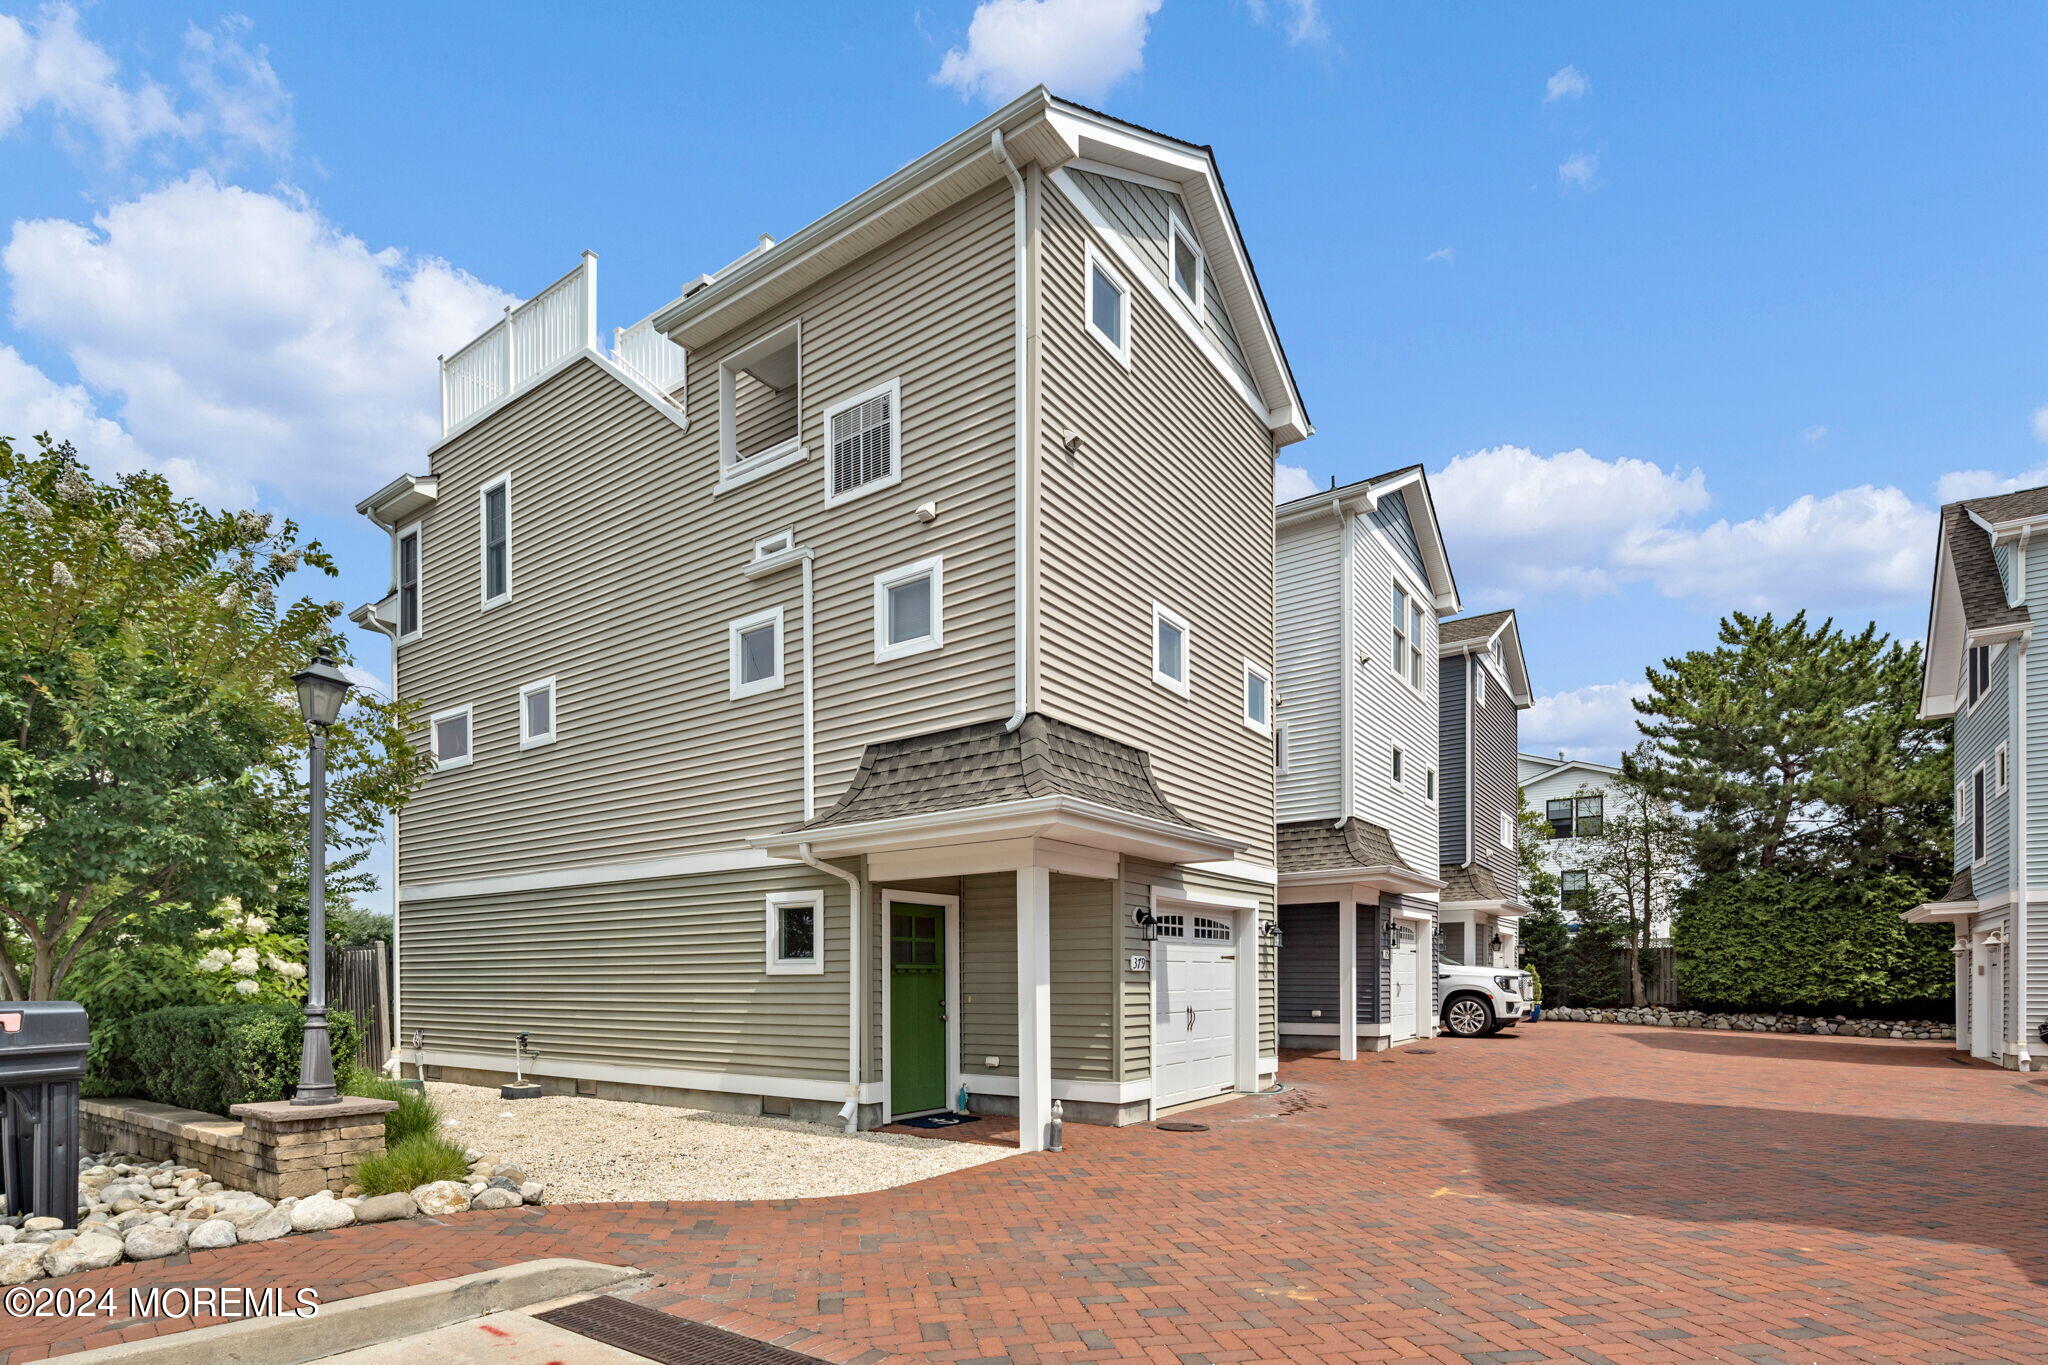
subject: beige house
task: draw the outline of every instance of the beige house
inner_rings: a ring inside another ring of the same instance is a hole
[[[392,535],[394,590],[354,619],[392,636],[398,694],[420,706],[437,770],[397,823],[398,1034],[450,1078],[507,1076],[516,1034],[530,1036],[527,1074],[556,1090],[872,1124],[957,1107],[1023,1114],[1020,1146],[1042,1146],[1054,1100],[1072,1120],[1127,1123],[1197,1098],[1259,1087],[1274,1069],[1273,453],[1309,430],[1210,152],[1063,102],[1034,90],[784,240],[761,245],[600,346],[592,257],[442,365],[445,434],[426,464],[359,505]]]

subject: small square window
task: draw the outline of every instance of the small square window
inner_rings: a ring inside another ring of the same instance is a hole
[[[1403,782],[1405,756],[1404,752],[1399,746],[1391,749],[1390,764],[1391,780],[1397,784]]]
[[[1266,733],[1270,729],[1272,716],[1271,676],[1262,668],[1248,660],[1243,663],[1243,702],[1242,719],[1247,726],[1261,733]]]
[[[1580,870],[1568,870],[1560,872],[1560,908],[1567,913],[1583,913],[1591,908],[1591,891],[1587,872]]]
[[[943,558],[935,557],[877,575],[874,581],[874,646],[877,663],[939,649],[943,643]]]
[[[784,684],[782,637],[783,613],[778,607],[733,622],[729,627],[729,692],[733,700],[778,689]]]
[[[1175,291],[1199,316],[1202,308],[1205,264],[1202,253],[1191,232],[1177,215],[1170,215],[1170,276]]]
[[[1086,251],[1086,322],[1089,332],[1127,369],[1131,363],[1130,338],[1129,291],[1119,276],[1096,251],[1091,242]]]
[[[465,705],[434,714],[430,719],[430,750],[437,770],[446,770],[470,765],[473,757],[472,734],[472,706]]]
[[[900,479],[900,381],[892,379],[826,407],[823,418],[827,451],[826,468],[826,505],[897,484]]]
[[[511,596],[509,535],[510,531],[510,474],[505,474],[486,486],[480,493],[481,585],[481,606],[490,607],[506,601]]]
[[[822,974],[824,970],[824,916],[823,893],[818,891],[775,892],[766,897],[766,971],[770,974]]]
[[[1160,685],[1185,696],[1190,694],[1190,632],[1185,620],[1161,605],[1154,604],[1152,616],[1153,656],[1152,662],[1153,680]]]
[[[557,734],[555,681],[550,678],[524,685],[519,691],[520,745],[522,749],[553,743]]]

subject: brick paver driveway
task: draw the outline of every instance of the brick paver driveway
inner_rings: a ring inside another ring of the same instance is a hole
[[[773,1337],[835,1360],[1217,1362],[1251,1360],[1513,1362],[2015,1361],[2048,1358],[2048,1203],[2037,1190],[2048,1161],[2048,1081],[1957,1063],[1946,1045],[1551,1024],[1343,1065],[1321,1057],[1289,1060],[1286,1092],[1203,1110],[1207,1133],[1070,1128],[1067,1153],[1015,1158],[891,1192],[778,1205],[576,1205],[356,1228],[97,1273],[66,1283],[316,1286],[328,1299],[530,1258],[562,1255],[634,1263],[658,1277],[642,1301]],[[8,1362],[164,1329],[167,1324],[0,1322]]]

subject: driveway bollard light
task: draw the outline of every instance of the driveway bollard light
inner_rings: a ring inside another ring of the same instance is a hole
[[[323,649],[306,668],[292,677],[299,706],[309,731],[308,927],[307,931],[308,987],[299,1078],[292,1104],[313,1105],[337,1103],[341,1098],[335,1086],[327,1021],[324,892],[326,822],[325,805],[325,769],[327,729],[335,722],[351,684]]]

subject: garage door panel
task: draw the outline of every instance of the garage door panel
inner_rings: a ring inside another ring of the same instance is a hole
[[[1162,1107],[1234,1089],[1236,1017],[1236,951],[1228,922],[1204,916],[1162,915],[1158,926],[1162,936],[1154,943],[1154,1070],[1157,1104]]]

